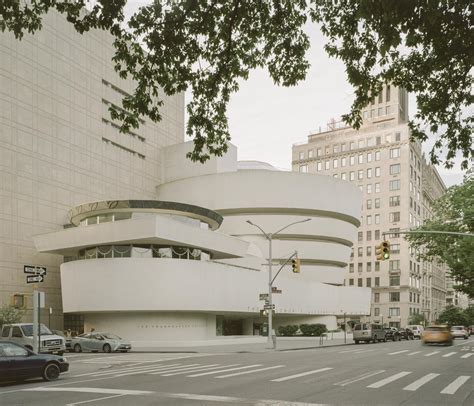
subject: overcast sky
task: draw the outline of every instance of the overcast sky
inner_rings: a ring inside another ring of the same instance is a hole
[[[327,56],[323,48],[325,40],[318,28],[313,24],[308,30],[311,40],[311,48],[308,52],[308,58],[312,65],[306,80],[291,88],[276,87],[265,70],[259,70],[252,73],[247,81],[242,82],[238,93],[233,95],[228,111],[231,142],[238,147],[238,160],[257,160],[267,162],[281,169],[291,169],[291,154],[292,144],[306,141],[309,134],[320,128],[325,129],[327,122],[332,118],[338,119],[342,114],[348,112],[353,99],[353,90],[347,82],[343,63]],[[463,173],[458,164],[450,170],[438,168],[441,175],[447,186],[462,182]],[[127,2],[127,16],[137,10],[139,5],[148,3],[147,1],[133,0]],[[416,107],[414,97],[410,97],[410,116],[414,115]],[[424,149],[427,153],[430,149],[427,144]],[[187,101],[191,96],[187,94]]]

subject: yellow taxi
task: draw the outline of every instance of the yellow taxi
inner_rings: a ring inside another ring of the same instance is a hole
[[[445,325],[435,325],[426,327],[422,335],[422,340],[423,344],[442,344],[453,345],[453,338],[449,326]]]

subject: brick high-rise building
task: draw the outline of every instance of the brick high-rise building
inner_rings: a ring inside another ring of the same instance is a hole
[[[375,248],[384,238],[383,233],[410,229],[418,226],[431,215],[432,203],[444,193],[446,188],[436,169],[425,161],[420,142],[411,142],[408,124],[408,93],[404,90],[387,84],[363,112],[363,124],[359,130],[331,121],[325,131],[309,135],[306,143],[294,144],[292,162],[293,171],[305,172],[331,176],[356,183],[364,194],[361,222],[350,265],[347,269],[345,284],[372,288],[371,314],[366,319],[394,326],[406,326],[411,315],[424,314],[428,321],[434,321],[445,306],[446,288],[446,269],[443,264],[419,262],[402,235],[390,234],[384,237],[392,243],[390,260],[376,261]]]

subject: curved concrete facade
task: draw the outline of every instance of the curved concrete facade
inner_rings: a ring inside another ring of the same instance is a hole
[[[64,312],[84,315],[85,329],[108,330],[131,339],[135,346],[159,345],[164,343],[215,339],[219,335],[253,335],[266,319],[260,314],[264,304],[259,299],[260,294],[268,291],[268,241],[258,229],[246,221],[256,224],[268,233],[274,233],[292,223],[307,219],[311,220],[293,225],[272,238],[273,275],[296,250],[301,261],[301,274],[293,274],[289,265],[284,267],[273,284],[282,293],[272,295],[276,310],[274,325],[323,322],[330,329],[336,328],[336,315],[364,315],[370,312],[370,289],[343,286],[344,268],[349,261],[352,243],[356,236],[361,204],[361,192],[349,183],[322,176],[266,170],[236,170],[237,164],[227,157],[223,163],[193,167],[188,161],[181,176],[173,160],[173,169],[165,172],[170,180],[158,186],[156,192],[159,201],[147,204],[151,207],[162,207],[161,202],[179,202],[174,206],[184,208],[172,213],[153,210],[143,213],[142,208],[124,207],[132,213],[128,218],[122,214],[108,222],[82,223],[78,226],[36,237],[35,242],[39,251],[68,255],[70,260],[61,266],[61,278]],[[224,218],[218,230],[194,216],[206,210]],[[101,208],[100,215],[107,217],[115,208]],[[180,146],[172,146],[173,156],[179,156]],[[346,196],[343,201],[333,196]],[[190,147],[183,143],[183,150]]]

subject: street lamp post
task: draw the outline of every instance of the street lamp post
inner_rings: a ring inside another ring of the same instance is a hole
[[[268,314],[268,336],[267,343],[269,348],[276,349],[276,340],[273,340],[273,332],[272,319],[273,313],[272,290],[272,250],[272,241],[273,237],[277,235],[282,231],[291,226],[296,224],[306,222],[311,220],[309,217],[308,219],[297,221],[289,224],[274,233],[267,233],[259,226],[253,223],[249,220],[247,220],[247,223],[259,229],[268,241],[269,243],[268,272],[268,301],[269,305]]]

